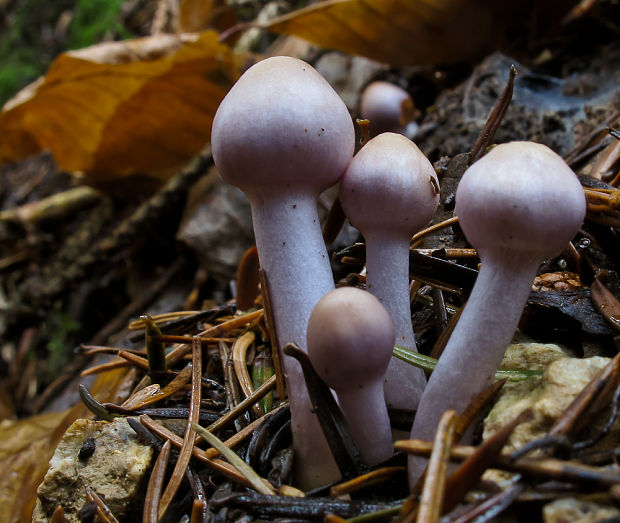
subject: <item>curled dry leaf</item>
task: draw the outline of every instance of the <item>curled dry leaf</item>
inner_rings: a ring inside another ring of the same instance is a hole
[[[475,59],[499,45],[506,37],[508,28],[516,28],[530,16],[534,7],[540,7],[537,2],[501,3],[485,0],[434,0],[430,1],[412,0],[327,0],[274,19],[261,26],[270,31],[298,36],[318,45],[396,65],[426,65]],[[549,22],[558,21],[571,6],[571,2],[562,3],[549,2],[545,8],[536,12]]]
[[[59,55],[45,76],[24,89],[5,105],[0,116],[0,162],[16,161],[44,150],[50,150],[61,168],[71,171],[84,171],[91,182],[138,173],[166,179],[205,147],[209,139],[213,116],[218,105],[238,75],[242,58],[218,42],[218,34],[212,30],[201,33],[180,35],[162,35],[122,42],[109,42]]]

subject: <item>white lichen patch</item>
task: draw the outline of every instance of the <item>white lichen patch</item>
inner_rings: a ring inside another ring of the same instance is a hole
[[[33,517],[33,522],[46,522],[59,504],[64,508],[66,522],[79,522],[78,513],[86,502],[86,490],[90,488],[105,498],[107,504],[117,518],[125,517],[138,491],[151,460],[152,452],[151,447],[141,444],[136,435],[124,418],[119,418],[111,422],[97,421],[82,419],[75,421],[64,434],[50,462],[50,466],[46,475],[38,490],[38,498]]]

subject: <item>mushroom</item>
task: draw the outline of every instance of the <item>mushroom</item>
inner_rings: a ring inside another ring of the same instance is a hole
[[[439,196],[437,177],[431,164],[415,144],[403,136],[395,133],[384,133],[372,139],[358,152],[349,165],[342,180],[340,190],[340,200],[345,213],[351,222],[364,236],[366,245],[367,289],[375,295],[391,315],[396,329],[396,343],[412,351],[416,351],[415,339],[411,320],[409,290],[409,241],[412,235],[429,222],[437,207]],[[407,410],[416,409],[426,382],[423,371],[393,357],[390,362],[385,380],[385,395],[389,407]]]
[[[336,393],[341,410],[367,464],[375,465],[392,456],[393,452],[391,429],[383,391],[383,378],[391,357],[395,336],[394,325],[388,312],[372,294],[354,287],[340,287],[326,294],[316,305],[309,320],[307,335],[308,354],[317,373]]]
[[[360,117],[369,120],[371,137],[386,132],[394,132],[411,137],[417,129],[417,125],[413,122],[415,114],[414,104],[412,98],[406,90],[392,83],[384,81],[373,81],[362,92],[360,104]]]
[[[280,56],[263,60],[247,70],[224,98],[214,118],[211,143],[215,165],[225,181],[242,189],[250,202],[260,265],[266,275],[279,347],[291,342],[305,350],[307,323],[313,308],[321,297],[334,288],[334,280],[320,227],[317,206],[318,194],[339,180],[353,154],[355,138],[352,120],[345,105],[336,93],[314,68],[299,59]],[[300,365],[293,358],[282,355],[291,407],[293,439],[297,462],[296,471],[298,484],[304,489],[339,477],[337,469],[310,403]]]
[[[516,328],[539,266],[545,258],[559,253],[575,235],[584,218],[586,206],[584,192],[575,174],[558,155],[544,145],[528,142],[513,142],[497,146],[465,171],[457,189],[455,212],[467,240],[477,249],[481,262],[480,272],[468,301],[424,392],[411,432],[411,438],[432,440],[442,413],[450,408],[462,413],[474,397],[490,384]],[[414,485],[424,469],[425,459],[409,458],[409,484]]]

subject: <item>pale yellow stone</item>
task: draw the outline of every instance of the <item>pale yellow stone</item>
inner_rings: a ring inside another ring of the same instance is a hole
[[[518,425],[505,447],[505,451],[512,451],[531,441],[544,437],[555,421],[565,410],[575,397],[610,360],[602,357],[580,358],[559,357],[546,366],[542,377],[536,377],[520,382],[506,383],[501,391],[495,404],[484,422],[483,439],[487,439],[501,427],[505,425],[526,408],[530,408],[533,413],[533,420]]]
[[[66,522],[79,522],[78,512],[86,502],[86,491],[89,487],[99,494],[104,496],[107,504],[117,518],[122,518],[126,515],[151,462],[152,448],[141,443],[125,418],[119,418],[111,422],[97,421],[82,419],[76,420],[67,430],[58,445],[50,462],[50,466],[38,490],[38,498],[32,521],[38,523],[47,521],[56,507],[62,505]],[[86,459],[79,459],[79,452],[87,438],[93,438],[95,443],[94,453]]]

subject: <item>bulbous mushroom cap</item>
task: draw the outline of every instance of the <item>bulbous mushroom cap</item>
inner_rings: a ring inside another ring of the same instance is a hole
[[[466,170],[456,191],[455,213],[468,241],[479,250],[501,248],[540,253],[544,256],[554,255],[563,249],[576,233],[584,218],[586,207],[584,191],[575,174],[560,156],[544,145],[528,142],[512,142],[497,146]]]
[[[408,124],[413,120],[415,111],[413,101],[407,91],[396,85],[385,81],[373,81],[362,92],[360,104],[360,117],[370,120],[370,128],[372,136],[385,132],[402,132]]]
[[[216,113],[212,129],[211,146],[216,167],[225,181],[251,193],[254,187],[285,187],[290,183],[297,187],[307,187],[317,193],[337,182],[353,155],[355,143],[353,123],[345,104],[322,76],[310,65],[296,58],[277,56],[260,61],[245,72],[222,101]]]
[[[400,134],[392,133],[383,133],[370,140],[355,156],[348,166],[341,183],[340,198],[345,213],[353,225],[364,234],[374,231],[390,231],[400,235],[411,235],[427,224],[435,212],[439,201],[439,186],[436,174],[430,162],[413,142]]]
[[[368,292],[352,287],[342,287],[327,293],[316,305],[310,318],[307,331],[308,353],[316,371],[327,384],[336,391],[346,389],[358,388],[378,380],[382,380],[391,357],[395,339],[395,329],[390,316],[378,299]]]

